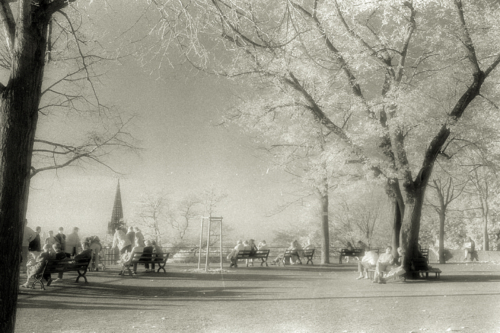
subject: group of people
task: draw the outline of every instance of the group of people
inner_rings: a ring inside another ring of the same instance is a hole
[[[149,261],[154,255],[160,261],[162,260],[163,252],[162,248],[153,240],[145,240],[144,236],[139,228],[130,226],[127,230],[123,227],[117,228],[114,234],[112,248],[118,248],[120,254],[120,258],[118,262],[121,265],[122,269],[119,275],[123,275],[126,269],[131,275],[135,275],[137,271],[137,262],[133,264],[133,271],[130,271],[130,267],[135,253],[142,253],[141,257],[138,261]],[[150,268],[149,263],[145,263],[146,272],[151,272],[155,270],[155,265],[153,262]]]
[[[366,251],[365,254],[358,263],[358,269],[359,275],[357,279],[369,279],[368,272],[369,269],[375,269],[373,283],[385,284],[390,278],[401,276],[406,272],[404,268],[405,264],[405,251],[402,247],[397,248],[398,256],[397,260],[392,254],[392,247],[388,246],[385,250],[385,252],[379,256],[376,251]]]
[[[63,279],[63,272],[59,272],[57,279],[53,280],[50,273],[44,272],[44,268],[48,260],[73,260],[77,262],[81,260],[88,260],[90,261],[93,256],[93,251],[91,248],[91,242],[100,240],[96,237],[85,238],[78,246],[81,250],[77,252],[65,252],[65,249],[74,250],[70,247],[66,248],[64,242],[54,242],[52,245],[46,242],[43,246],[41,251],[30,251],[27,258],[26,267],[27,279],[25,283],[20,286],[28,289],[31,278],[43,273],[43,277],[47,282],[47,286],[50,286],[54,282],[61,282]]]
[[[261,250],[265,250],[269,249],[269,248],[265,240],[264,240],[257,245],[256,246],[254,238],[246,241],[238,240],[236,245],[230,253],[228,254],[227,259],[231,261],[230,268],[234,267],[238,267],[237,262],[238,253],[241,251],[250,251],[250,256],[254,255],[257,251]],[[250,261],[253,267],[253,260]]]
[[[237,263],[238,253],[241,251],[250,251],[250,256],[260,250],[269,250],[269,247],[265,240],[264,240],[257,245],[256,246],[254,238],[246,241],[238,240],[236,245],[227,256],[227,259],[231,261],[230,268],[234,267],[238,267]],[[300,263],[300,257],[304,257],[304,250],[315,249],[308,239],[306,243],[303,247],[297,240],[293,240],[290,245],[287,249],[292,253],[290,257],[284,257],[284,253],[277,256],[270,264],[276,264],[283,260],[285,261],[285,264],[290,264],[292,265]],[[251,264],[253,267],[253,259],[249,259]]]

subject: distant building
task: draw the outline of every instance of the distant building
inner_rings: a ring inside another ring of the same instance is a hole
[[[118,227],[124,226],[125,224],[123,218],[123,210],[121,196],[120,187],[120,183],[118,179],[118,181],[114,203],[110,222],[108,224],[108,234],[113,235]]]

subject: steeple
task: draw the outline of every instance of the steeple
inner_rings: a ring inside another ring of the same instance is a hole
[[[118,179],[118,181],[112,213],[111,220],[108,225],[108,233],[112,235],[113,235],[116,229],[121,226],[124,225],[123,216],[122,199],[121,201],[120,183]]]

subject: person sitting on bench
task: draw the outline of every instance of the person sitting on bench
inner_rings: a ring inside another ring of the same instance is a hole
[[[28,288],[31,277],[41,274],[45,266],[46,261],[50,259],[50,252],[49,254],[50,245],[46,244],[43,247],[43,251],[35,258],[35,254],[31,251],[33,257],[27,263],[27,281],[23,284],[19,286],[24,288]],[[50,285],[49,280],[47,285]]]
[[[233,250],[228,254],[227,259],[228,259],[232,262],[231,263],[229,267],[230,268],[234,266],[236,268],[238,267],[237,262],[237,258],[239,251],[243,251],[245,248],[242,241],[238,239],[237,244]]]
[[[347,254],[348,255],[344,257],[345,262],[348,263],[349,261],[349,255],[352,255],[354,252],[354,248],[351,243],[352,242],[347,242],[345,254]]]
[[[358,263],[358,269],[359,275],[356,279],[358,280],[363,278],[368,279],[368,269],[370,269],[375,268],[378,260],[378,255],[376,251],[367,251],[360,261]]]
[[[391,255],[392,250],[392,246],[388,246],[385,251],[385,253],[381,254],[378,259],[376,266],[373,283],[385,283],[385,281],[381,280],[380,279],[381,275],[386,271],[390,270],[391,266],[394,262],[394,258],[392,254]]]
[[[139,259],[139,263],[142,261],[142,262],[147,261],[151,261],[153,253],[153,247],[150,241],[148,239],[145,243],[145,248],[144,246],[142,251],[143,253]],[[145,266],[146,272],[150,272],[149,266],[149,262],[144,264]],[[134,272],[138,271],[137,270],[137,265],[138,263],[134,263]],[[153,270],[154,272],[154,268],[153,266]]]
[[[299,258],[304,255],[302,247],[297,240],[293,240],[289,249],[289,250],[293,251],[293,254],[289,257],[290,263],[290,264],[295,265],[293,264],[298,264],[300,263]]]
[[[397,264],[399,264],[398,265],[392,268],[384,277],[379,277],[380,281],[382,284],[392,277],[398,277],[405,274],[406,272],[405,268],[404,267],[406,263],[406,257],[404,248],[398,247],[397,251],[398,251],[399,256]]]

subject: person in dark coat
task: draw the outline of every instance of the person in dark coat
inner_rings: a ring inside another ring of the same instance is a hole
[[[28,250],[34,252],[40,252],[42,251],[41,238],[40,239],[41,227],[39,226],[37,227],[36,228],[36,234],[33,240],[30,241]]]

